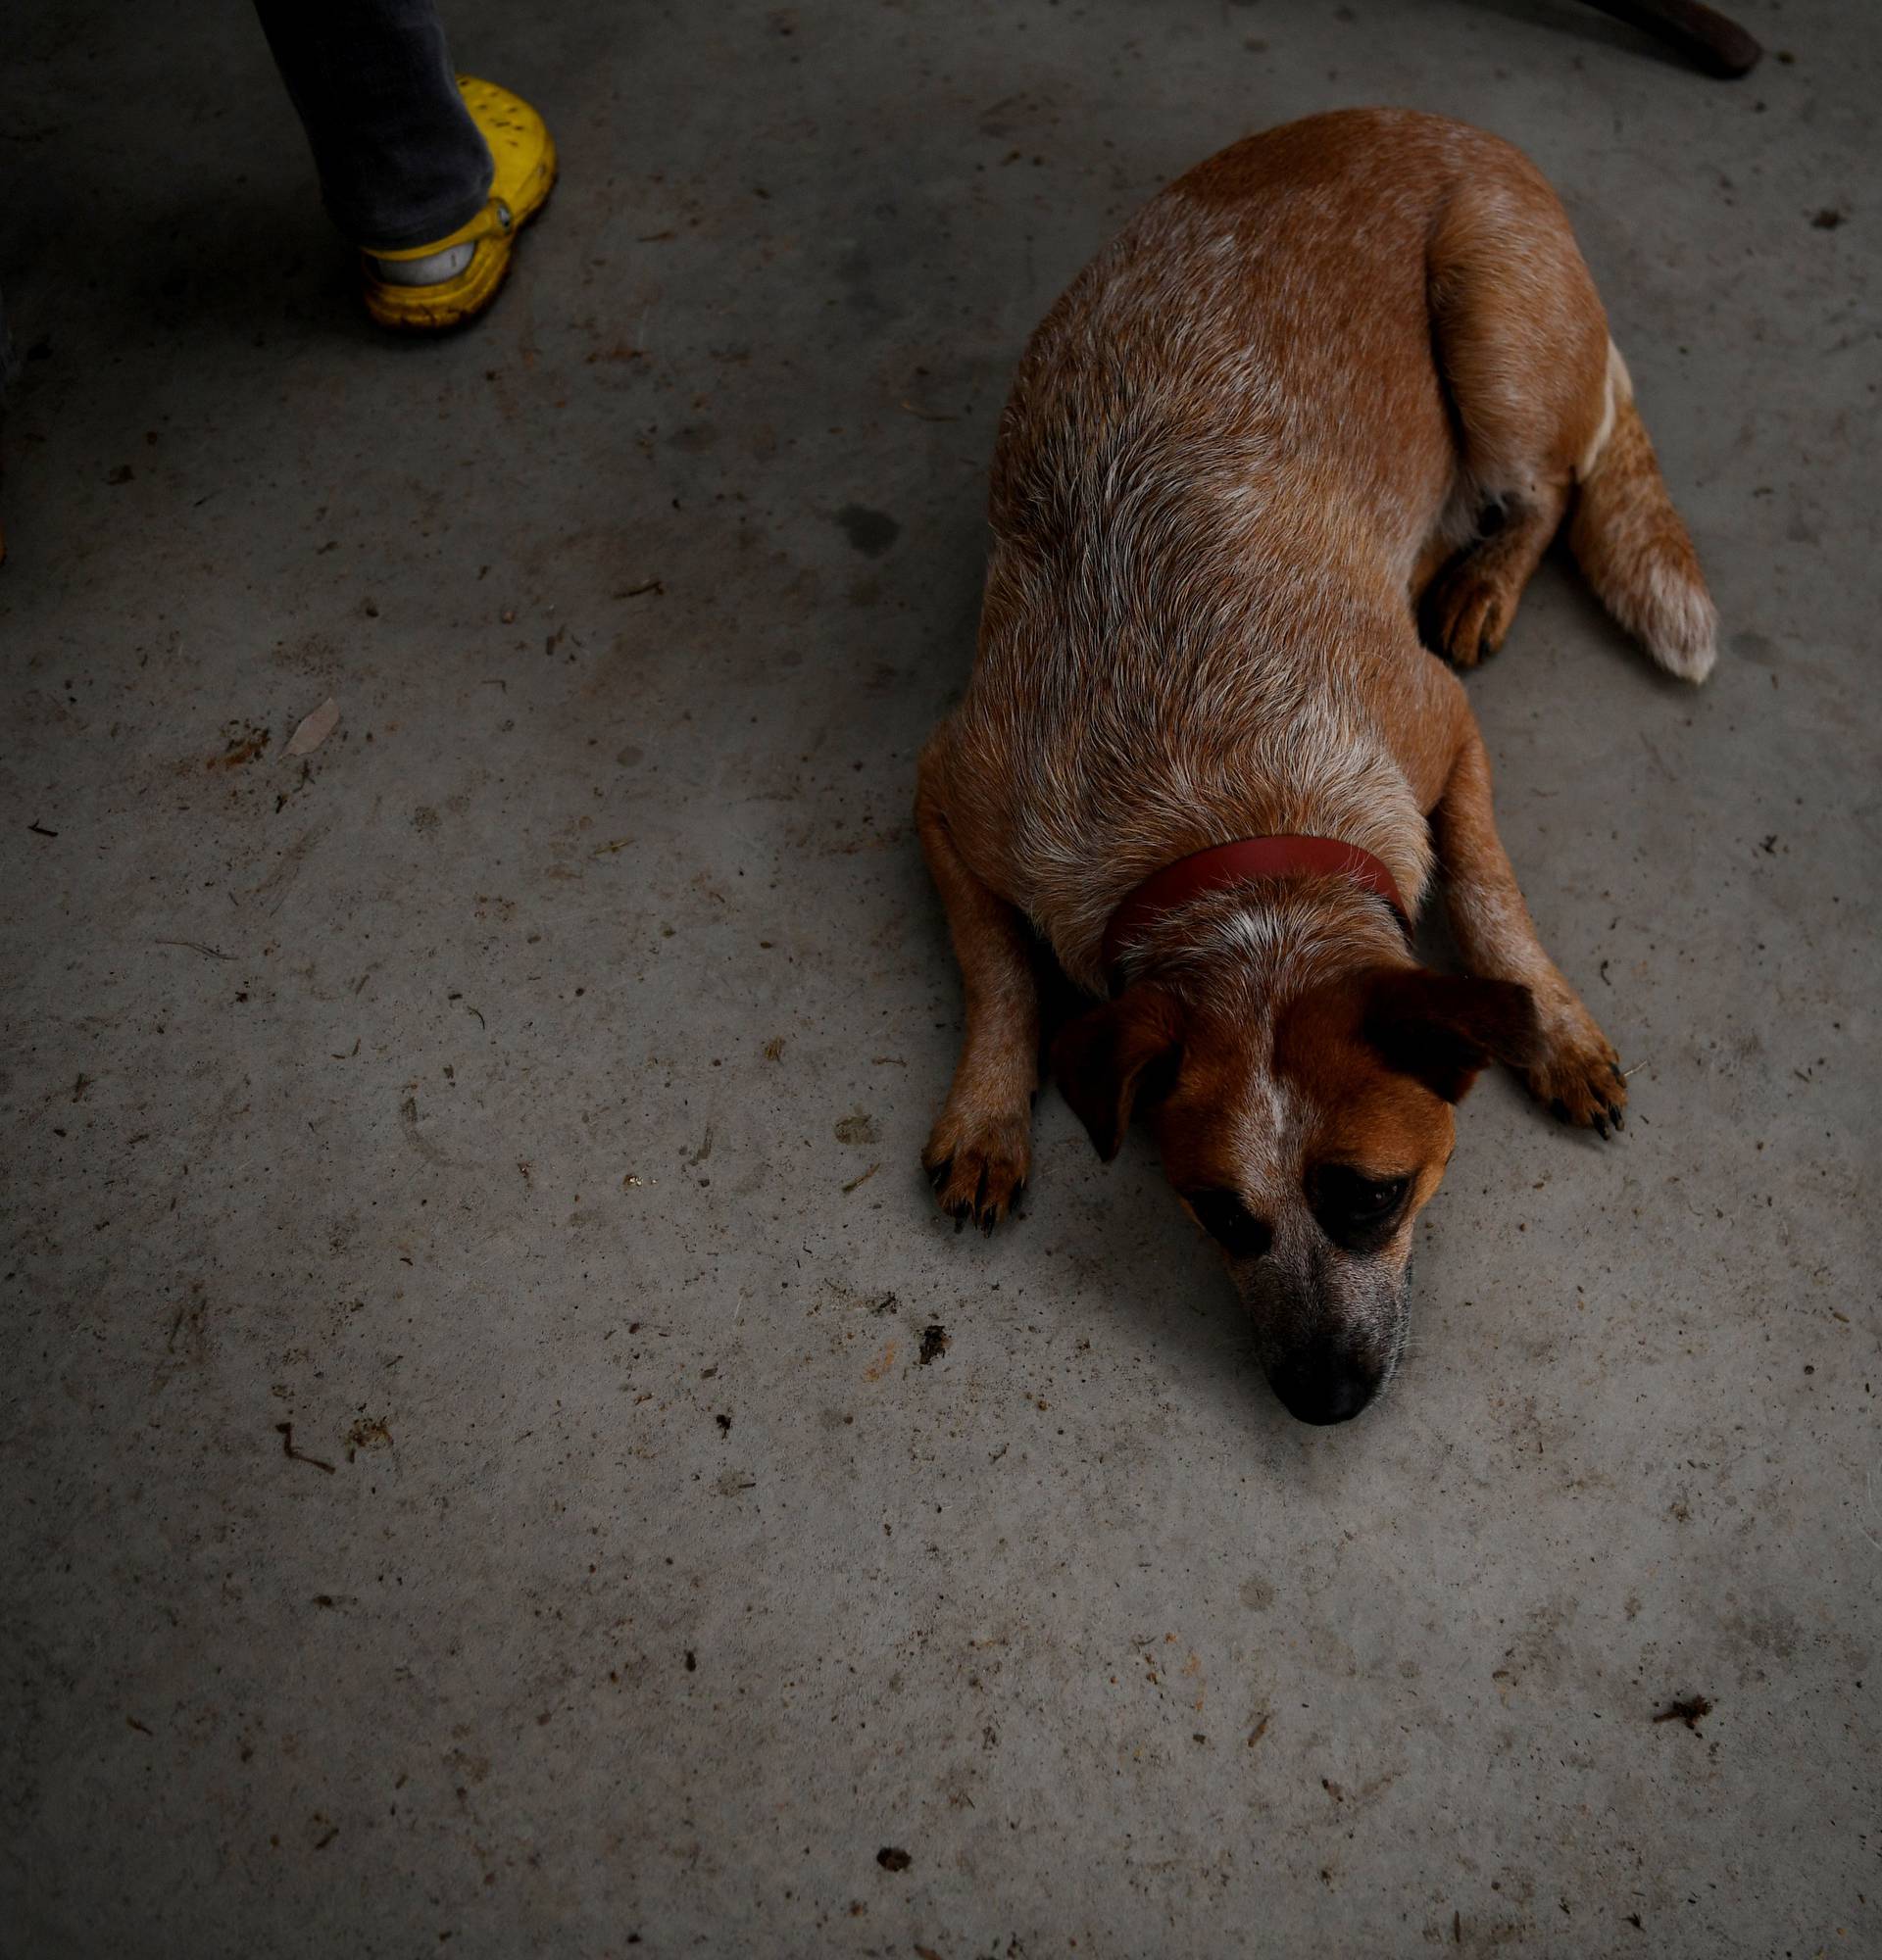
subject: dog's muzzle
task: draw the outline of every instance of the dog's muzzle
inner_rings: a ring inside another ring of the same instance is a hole
[[[1317,1426],[1350,1421],[1375,1400],[1395,1375],[1408,1333],[1408,1269],[1393,1271],[1373,1259],[1342,1254],[1328,1246],[1298,1242],[1237,1271],[1238,1286],[1254,1323],[1256,1352],[1278,1398],[1296,1419]]]

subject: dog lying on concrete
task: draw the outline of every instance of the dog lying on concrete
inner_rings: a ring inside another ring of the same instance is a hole
[[[1556,1115],[1609,1135],[1627,1099],[1614,1049],[1541,946],[1495,826],[1487,752],[1458,675],[1424,649],[1418,627],[1462,669],[1503,641],[1527,580],[1565,514],[1578,564],[1606,605],[1667,671],[1699,682],[1714,662],[1716,617],[1561,206],[1531,163],[1498,138],[1433,116],[1374,109],[1320,116],[1237,143],[1170,185],[1079,275],[1031,338],[1001,423],[991,481],[992,545],[976,662],[966,693],[922,754],[916,822],[966,984],[966,1041],[923,1158],[944,1211],[993,1229],[1026,1180],[1040,1026],[1032,933],[1098,1004],[1063,1029],[1051,1068],[1105,1159],[1115,1156],[1134,1111],[1147,1119],[1178,1197],[1226,1256],[1272,1386],[1294,1415],[1320,1424],[1353,1417],[1390,1381],[1407,1339],[1406,1277],[1415,1216],[1435,1193],[1454,1146],[1454,1106],[1488,1060],[1509,1063]],[[1439,866],[1462,974],[1421,966],[1410,927]]]

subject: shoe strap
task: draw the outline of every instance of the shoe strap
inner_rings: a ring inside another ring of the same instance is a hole
[[[465,224],[441,239],[410,248],[389,251],[371,247],[360,248],[371,258],[393,263],[422,259],[447,251],[458,245],[482,239],[508,237],[515,229],[514,212],[506,200],[493,196],[483,209]]]

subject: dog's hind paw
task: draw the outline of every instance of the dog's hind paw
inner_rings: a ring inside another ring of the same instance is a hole
[[[1481,548],[1460,556],[1431,583],[1420,608],[1422,632],[1427,642],[1460,668],[1470,668],[1499,650],[1513,615],[1520,587],[1514,594],[1507,590],[1507,582],[1496,575],[1487,553]]]
[[[940,1209],[962,1226],[970,1220],[988,1234],[1014,1209],[1029,1173],[1029,1108],[1015,1115],[977,1121],[944,1114],[934,1128],[922,1156]]]
[[[1628,1089],[1615,1053],[1584,1008],[1568,1024],[1550,1034],[1542,1059],[1524,1073],[1528,1089],[1560,1121],[1576,1126],[1594,1128],[1604,1140],[1623,1127]]]

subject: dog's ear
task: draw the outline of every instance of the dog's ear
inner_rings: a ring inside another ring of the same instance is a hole
[[[1180,1056],[1185,1017],[1180,1002],[1166,990],[1150,982],[1130,986],[1120,997],[1078,1017],[1062,1030],[1052,1049],[1052,1069],[1066,1102],[1083,1122],[1102,1159],[1112,1161],[1120,1150],[1134,1106],[1149,1105],[1171,1088]]]
[[[1459,1102],[1486,1062],[1493,1059],[1522,1068],[1540,1058],[1541,1031],[1532,994],[1521,984],[1410,968],[1392,968],[1373,977],[1367,992],[1362,1032],[1390,1066],[1415,1077],[1448,1102]]]

